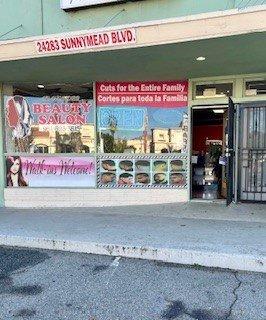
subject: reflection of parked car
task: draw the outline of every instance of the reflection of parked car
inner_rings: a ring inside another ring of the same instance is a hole
[[[49,147],[47,145],[43,144],[35,144],[37,145],[32,144],[31,146],[30,144],[30,152],[33,153],[49,153]]]

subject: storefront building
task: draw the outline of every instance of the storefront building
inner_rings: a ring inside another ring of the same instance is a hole
[[[213,2],[199,5],[197,1],[167,1],[167,7],[154,0],[114,3],[110,1],[41,1],[41,6],[35,1],[28,0],[23,4],[31,6],[31,18],[24,19],[24,6],[12,7],[16,1],[3,1],[3,18],[11,14],[15,21],[21,21],[21,25],[7,27],[4,22],[0,23],[0,94],[1,98],[0,119],[0,205],[10,207],[24,207],[105,206],[184,202],[192,200],[222,201],[228,204],[232,201],[266,202],[266,61],[265,57],[266,17],[266,5],[243,1]],[[89,30],[86,23],[91,16]]]

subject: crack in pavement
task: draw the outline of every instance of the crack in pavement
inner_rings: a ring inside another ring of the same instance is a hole
[[[238,300],[238,296],[237,291],[240,287],[242,283],[242,282],[238,277],[238,272],[236,271],[233,273],[236,280],[237,280],[237,284],[233,291],[234,298],[231,304],[230,305],[229,310],[225,318],[225,320],[231,319],[230,318],[232,314],[233,309],[235,305]]]
[[[232,313],[234,307],[239,298],[237,292],[237,291],[240,287],[242,283],[238,276],[238,272],[236,271],[232,273],[237,282],[233,289],[233,300],[230,305],[227,313],[226,311],[223,316],[213,314],[210,310],[204,309],[197,309],[189,310],[182,301],[173,301],[165,299],[169,304],[168,307],[161,315],[163,319],[173,320],[178,318],[182,315],[187,315],[190,319],[201,320],[211,320],[215,319],[220,320],[230,320]]]
[[[183,315],[187,315],[190,319],[199,320],[214,320],[212,319],[220,320],[224,320],[224,317],[223,319],[211,313],[211,311],[206,309],[197,309],[189,310],[182,301],[173,301],[165,299],[169,304],[167,309],[161,314],[162,319],[172,320],[176,319]]]

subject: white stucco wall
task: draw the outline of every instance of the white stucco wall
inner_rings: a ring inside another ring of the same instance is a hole
[[[5,204],[6,207],[21,207],[25,208],[34,207],[92,207],[138,205],[157,204],[183,202],[188,201],[188,193],[187,189],[60,189],[44,188],[40,189],[32,188],[7,188],[4,190]]]

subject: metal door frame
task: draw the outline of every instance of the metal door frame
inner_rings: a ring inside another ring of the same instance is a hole
[[[235,201],[245,202],[260,203],[265,203],[265,200],[259,200],[255,199],[255,193],[260,193],[259,191],[254,193],[254,198],[253,200],[249,199],[241,199],[241,192],[242,184],[241,177],[242,161],[244,161],[240,158],[242,157],[241,152],[242,152],[241,143],[245,133],[243,130],[248,129],[240,124],[242,124],[242,120],[243,112],[246,108],[258,108],[262,107],[266,108],[266,101],[258,101],[254,102],[249,102],[239,103],[237,106],[236,129],[236,149],[235,147],[236,152],[235,171],[234,169],[235,175]],[[261,189],[261,199],[264,192]],[[264,154],[264,147],[262,150],[262,157]],[[263,169],[262,171],[262,180],[263,178]],[[265,147],[265,151],[266,153],[266,149]]]
[[[235,178],[235,139],[236,125],[235,118],[236,110],[236,106],[232,99],[229,96],[228,101],[228,109],[227,126],[227,130],[226,153],[227,161],[226,168],[226,172],[227,190],[226,203],[228,207],[231,203],[232,203],[235,198],[235,190],[234,186]]]
[[[190,139],[188,158],[189,173],[188,175],[189,179],[188,190],[189,197],[189,201],[198,202],[202,202],[206,203],[211,202],[226,203],[226,199],[220,199],[210,200],[206,199],[194,198],[192,196],[192,174],[193,174],[191,169],[192,165],[191,161],[193,145],[193,112],[194,110],[213,109],[219,109],[223,108],[224,109],[228,109],[228,103],[217,103],[213,104],[205,104],[203,105],[199,104],[193,105],[188,109],[190,109],[189,114],[190,114],[189,118],[190,124],[190,131],[189,135]]]

